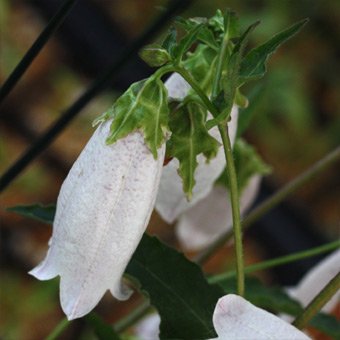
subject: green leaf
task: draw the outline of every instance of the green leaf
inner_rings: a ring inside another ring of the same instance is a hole
[[[247,97],[241,93],[239,89],[236,90],[235,100],[235,104],[240,108],[247,108],[249,104],[249,101]]]
[[[139,54],[140,56],[149,66],[154,67],[159,67],[167,63],[171,60],[171,57],[167,50],[156,44],[151,44],[153,45],[148,45],[141,50]]]
[[[236,92],[238,87],[239,79],[240,66],[244,49],[247,43],[249,36],[259,23],[260,22],[255,22],[254,24],[250,25],[240,38],[234,47],[232,52],[229,58],[225,64],[225,68],[222,72],[221,82],[222,84],[223,92],[218,96],[219,106],[225,108],[222,109],[220,114],[207,122],[207,128],[210,129],[214,126],[219,124],[228,120],[233,105],[235,100]]]
[[[301,30],[303,26],[307,23],[308,19],[304,19],[285,30],[279,33],[262,45],[250,51],[245,57],[242,61],[240,69],[240,77],[239,84],[240,86],[246,82],[250,80],[261,78],[265,74],[266,70],[266,63],[269,56],[276,51],[277,48]]]
[[[162,81],[158,78],[154,77],[150,77],[149,79],[140,81],[131,85],[129,89],[115,102],[112,109],[114,113],[114,119],[111,125],[110,135],[107,139],[108,144],[114,143],[119,139],[140,128],[144,133],[145,141],[155,158],[157,158],[157,150],[165,140],[165,136],[168,129],[168,115],[169,111],[167,101],[167,91]]]
[[[175,47],[177,43],[177,32],[175,28],[173,27],[171,27],[163,42],[162,43],[162,47],[167,50],[170,56],[173,57],[174,57],[174,53]]]
[[[54,216],[55,212],[55,206],[53,205],[49,205],[45,206],[40,204],[36,204],[32,205],[20,205],[12,207],[7,208],[8,211],[14,212],[19,214],[23,216],[29,217],[49,224],[53,223]]]
[[[119,335],[115,332],[112,326],[106,323],[96,314],[92,312],[84,317],[84,318],[88,324],[92,327],[96,335],[99,340],[120,340],[120,339]]]
[[[199,32],[203,26],[202,24],[199,24],[185,34],[183,38],[179,41],[176,47],[175,46],[174,55],[175,57],[177,62],[180,62],[182,58],[185,53],[197,39],[197,36]]]
[[[161,339],[203,339],[212,338],[216,336],[212,322],[212,316],[217,301],[223,294],[222,290],[217,286],[208,284],[199,266],[186,259],[184,255],[169,247],[163,244],[156,238],[144,234],[143,238],[127,268],[127,273],[135,278],[140,282],[141,288],[150,298],[152,303],[157,309],[161,316],[160,335]]]
[[[211,28],[209,28],[207,24],[208,20],[205,18],[193,18],[185,19],[180,17],[176,19],[176,23],[180,25],[182,27],[188,32],[199,25],[203,25],[202,26],[197,36],[197,40],[201,41],[204,44],[215,50],[218,50],[218,43],[215,37],[214,33]],[[199,45],[202,46],[202,44]]]
[[[262,175],[266,175],[271,172],[271,168],[264,162],[260,156],[256,151],[255,148],[242,139],[238,139],[235,144],[233,151],[238,179],[238,185],[241,191],[247,186],[249,179],[253,176],[257,174]]]
[[[205,126],[205,116],[206,114],[202,107],[194,102],[188,102],[181,105],[174,111],[170,117],[170,129],[172,133],[171,137],[167,144],[167,155],[171,157],[176,157],[179,161],[179,174],[183,181],[183,190],[187,195],[188,199],[190,199],[192,195],[192,191],[195,184],[194,174],[198,164],[197,160],[197,156],[202,153],[208,160],[216,156],[219,147],[219,143],[208,132]]]
[[[331,339],[340,339],[340,323],[337,319],[337,318],[332,315],[330,315],[323,313],[319,313],[310,321],[310,325],[327,335],[331,337],[333,338]]]
[[[263,99],[264,98],[265,88],[262,83],[254,88],[253,88],[251,92],[248,97],[249,97],[249,105],[245,108],[240,110],[239,112],[237,128],[237,138],[241,137],[245,131],[246,131],[255,115],[256,112],[259,105]]]
[[[234,145],[233,153],[234,157],[239,191],[242,192],[246,187],[251,177],[255,175],[265,175],[270,173],[271,169],[262,159],[253,146],[249,145],[247,142],[242,139],[237,139]],[[228,183],[228,179],[227,170],[225,169],[215,183],[225,186],[229,188]]]
[[[232,39],[238,37],[239,37],[240,32],[239,27],[239,21],[237,16],[235,12],[228,10],[227,11],[223,16],[223,18],[224,32],[228,34],[228,39]]]
[[[215,68],[217,59],[217,55],[216,51],[204,45],[199,45],[193,53],[189,53],[187,59],[183,62],[184,66],[191,74],[200,85],[203,91],[207,93],[211,92],[212,80],[214,76]]]

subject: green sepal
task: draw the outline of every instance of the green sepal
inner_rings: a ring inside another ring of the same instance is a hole
[[[174,52],[177,42],[177,32],[175,28],[176,27],[171,27],[168,33],[163,41],[161,46],[165,49],[166,49],[170,56],[173,57],[174,57]]]
[[[112,118],[113,118],[114,115],[112,107],[111,108],[97,117],[92,123],[92,127],[94,127]]]
[[[171,57],[167,50],[156,44],[150,44],[152,45],[148,45],[141,50],[139,54],[140,56],[149,66],[154,67],[159,67],[171,61]]]
[[[246,108],[239,110],[237,129],[237,138],[241,137],[243,134],[248,128],[255,116],[258,111],[259,106],[263,100],[265,91],[265,88],[264,84],[257,84],[251,91],[249,94],[249,104]]]
[[[194,102],[188,102],[178,106],[176,110],[171,114],[169,124],[172,132],[170,140],[167,143],[167,156],[172,157],[176,157],[179,161],[179,167],[178,172],[182,179],[183,183],[183,190],[186,194],[190,201],[195,183],[194,175],[198,164],[197,160],[197,156],[202,153],[207,159],[207,161],[216,156],[219,146],[219,142],[209,134],[205,126],[205,119],[206,113],[201,106]]]
[[[146,80],[140,81],[131,85],[129,89],[117,100],[113,106],[114,118],[110,130],[110,134],[106,141],[109,145],[124,137],[130,133],[139,129],[143,131],[146,145],[149,147],[155,159],[157,158],[157,150],[165,140],[166,134],[168,130],[168,116],[169,112],[167,100],[167,91],[162,81],[159,78],[151,77]]]
[[[197,39],[197,36],[199,32],[203,26],[203,24],[199,24],[186,33],[182,38],[177,44],[177,45],[174,49],[174,56],[176,60],[175,63],[179,63],[182,59],[184,55],[191,46]]]
[[[249,182],[250,178],[256,175],[268,175],[271,171],[270,166],[265,163],[257,152],[254,147],[249,144],[244,140],[240,138],[241,139],[237,139],[234,145],[233,152],[235,162],[235,166],[237,175],[238,188],[240,193],[244,190]],[[229,183],[228,176],[226,168],[217,180],[215,184],[223,185],[229,189]]]
[[[228,39],[231,39],[239,37],[240,31],[239,24],[239,20],[235,12],[228,10],[223,16],[224,33],[226,34],[227,32],[228,36]]]
[[[247,29],[243,34],[235,45],[222,73],[221,79],[222,89],[223,89],[224,103],[219,97],[220,106],[223,107],[220,114],[207,122],[207,128],[210,129],[214,126],[224,122],[227,122],[233,105],[235,100],[236,92],[238,87],[240,66],[244,49],[247,43],[250,33],[255,29],[259,22],[255,22],[254,24],[250,25]]]
[[[265,43],[257,47],[252,50],[246,55],[242,61],[240,69],[240,73],[239,86],[250,80],[261,78],[265,74],[266,70],[266,63],[270,55],[276,51],[278,47],[288,40],[300,31],[304,25],[308,22],[308,19],[305,19],[296,23],[287,29],[277,34],[272,38]]]
[[[207,46],[200,44],[193,53],[188,53],[188,57],[183,63],[184,66],[190,73],[194,78],[200,85],[201,89],[207,93],[211,92],[211,86],[212,80],[214,76],[215,68],[217,57],[216,51]],[[193,93],[193,91],[190,92]]]
[[[247,108],[249,104],[249,101],[247,97],[241,93],[240,89],[237,89],[236,91],[235,100],[235,104],[240,108]]]
[[[215,37],[214,33],[212,29],[208,27],[208,20],[205,18],[193,18],[185,19],[180,17],[176,19],[176,23],[180,25],[187,32],[200,25],[202,26],[197,36],[197,40],[198,40],[204,44],[217,51],[218,49],[218,43]]]

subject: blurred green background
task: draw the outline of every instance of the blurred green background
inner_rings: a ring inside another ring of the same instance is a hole
[[[231,8],[238,13],[243,27],[259,19],[261,24],[252,35],[251,46],[260,43],[298,20],[308,17],[310,21],[300,34],[287,43],[271,58],[267,74],[263,80],[250,85],[243,92],[250,98],[255,115],[245,137],[257,147],[264,160],[274,168],[269,180],[278,187],[286,183],[313,163],[340,144],[339,60],[340,56],[340,2],[332,0],[287,0],[211,1],[195,1],[181,16],[212,16],[217,9]],[[43,339],[63,316],[58,303],[58,280],[39,282],[29,276],[26,272],[43,258],[51,231],[50,227],[5,211],[6,207],[37,202],[48,203],[55,202],[62,182],[69,168],[92,133],[91,122],[99,114],[107,109],[126,84],[122,83],[117,85],[115,90],[105,92],[95,98],[58,138],[48,150],[28,167],[7,189],[1,196],[1,262],[0,339]],[[63,38],[57,33],[49,42],[2,106],[0,141],[0,173],[4,172],[21,154],[33,140],[49,126],[85,89],[96,75],[96,71],[75,67],[77,61]],[[45,25],[47,20],[39,9],[39,1],[11,0],[0,0],[0,29],[1,33],[0,66],[0,83],[2,84]],[[330,239],[340,237],[340,184],[339,167],[334,166],[294,195],[291,199],[308,213],[318,230]],[[121,39],[127,43],[139,35],[162,10],[168,4],[164,1],[148,0],[122,0],[118,1],[88,0],[119,32]],[[109,322],[113,322],[126,313],[139,300],[138,296],[128,303],[117,303],[107,296],[96,310]],[[76,321],[64,335],[65,339],[90,339],[94,336],[81,321]],[[156,215],[152,218],[150,230],[158,233],[169,242],[174,242],[171,230]],[[247,262],[261,261],[261,245],[248,238],[246,244],[248,251]],[[84,31],[84,40],[91,36],[91,26]],[[212,264],[210,270],[215,270],[220,264]],[[85,61],[89,56],[84,52],[83,57]],[[107,53],[104,47],[100,53]]]

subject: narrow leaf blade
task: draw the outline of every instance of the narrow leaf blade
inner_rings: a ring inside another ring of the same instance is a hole
[[[14,212],[19,214],[20,215],[32,218],[49,224],[53,223],[53,221],[55,213],[55,205],[49,205],[45,206],[40,204],[34,204],[32,205],[20,205],[12,207],[7,208],[8,211]]]
[[[239,85],[241,85],[245,82],[251,80],[261,78],[265,74],[266,70],[266,63],[270,55],[276,51],[278,47],[288,40],[300,31],[304,25],[308,22],[308,18],[298,22],[287,29],[277,34],[272,38],[265,43],[255,48],[248,53],[242,61],[240,69],[240,80]]]

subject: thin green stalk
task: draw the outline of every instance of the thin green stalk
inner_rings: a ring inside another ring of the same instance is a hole
[[[211,112],[213,116],[217,116],[219,114],[218,110],[201,88],[200,86],[187,70],[182,67],[175,67],[174,71],[180,74],[190,85],[201,99],[207,109]]]
[[[230,183],[230,192],[232,208],[232,215],[233,219],[235,244],[236,262],[237,280],[238,294],[243,297],[244,293],[244,271],[243,256],[242,233],[239,203],[239,199],[237,183],[237,178],[234,163],[231,145],[228,130],[224,125],[219,125],[219,131],[221,135],[227,166],[228,176]],[[175,70],[186,80],[199,96],[204,103],[207,109],[216,117],[219,113],[216,107],[212,103],[198,84],[188,71],[183,68],[179,67]]]
[[[261,270],[263,270],[283,265],[303,259],[315,256],[336,249],[340,247],[340,241],[335,241],[324,245],[307,250],[276,258],[251,265],[245,267],[245,273],[247,274],[255,272]],[[230,270],[230,272],[212,276],[208,279],[209,283],[217,283],[229,278],[235,276],[236,272]]]
[[[241,219],[240,215],[239,200],[239,196],[237,183],[237,179],[233,157],[231,145],[229,136],[228,129],[221,125],[219,125],[219,131],[221,135],[223,144],[227,167],[229,181],[231,205],[232,209],[233,227],[233,231],[235,246],[236,263],[237,285],[237,291],[240,296],[244,296],[244,264],[243,255],[242,232]]]
[[[340,271],[320,292],[310,303],[298,317],[294,320],[293,325],[299,329],[302,329],[306,327],[311,319],[318,313],[321,309],[333,296],[340,288]]]
[[[291,181],[281,189],[278,191],[249,213],[243,221],[242,225],[244,230],[267,213],[269,211],[275,207],[293,193],[304,186],[307,182],[317,176],[317,175],[340,159],[340,146],[321,159],[300,175]],[[224,234],[204,251],[195,258],[195,261],[200,264],[206,262],[215,251],[224,245],[227,241],[231,239],[233,235],[232,231],[229,231]]]
[[[60,336],[65,330],[69,325],[71,323],[66,319],[68,318],[63,318],[59,323],[53,330],[46,338],[45,340],[54,340],[59,338]]]

